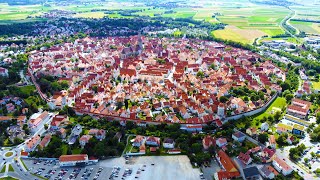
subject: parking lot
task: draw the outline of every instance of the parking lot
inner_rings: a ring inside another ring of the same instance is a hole
[[[98,165],[105,168],[110,167],[108,168],[113,168],[114,173],[112,177],[110,176],[112,173],[106,178],[111,179],[137,179],[150,180],[148,179],[157,180],[169,179],[180,180],[191,180],[200,179],[200,170],[192,168],[189,158],[186,156],[143,156],[139,157],[134,157],[130,158],[128,165],[124,157],[114,158],[109,160],[99,161]]]
[[[96,180],[105,179],[111,175],[112,168],[99,167],[98,165],[91,165],[83,167],[66,167],[60,168],[58,163],[56,161],[52,160],[24,160],[24,161],[26,165],[29,169],[31,173],[47,178],[47,179],[58,180],[72,179],[77,180],[89,179],[92,180],[92,179]]]

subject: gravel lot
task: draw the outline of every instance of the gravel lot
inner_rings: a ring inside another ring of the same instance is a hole
[[[98,162],[98,166],[106,168],[120,167],[120,170],[118,174],[118,177],[113,179],[121,179],[126,169],[132,169],[132,174],[123,178],[128,180],[132,179],[153,180],[193,180],[200,179],[200,170],[192,168],[190,161],[187,156],[143,156],[137,157],[130,158],[130,163],[128,164],[125,163],[125,157],[111,159]],[[110,176],[106,177],[109,179]]]

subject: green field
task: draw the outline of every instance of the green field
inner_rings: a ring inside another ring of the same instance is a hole
[[[11,164],[9,164],[9,168],[8,171],[10,172],[14,172],[14,170]]]
[[[297,21],[290,21],[290,24],[301,31],[312,34],[319,34],[320,32],[320,24],[318,23],[307,22]]]
[[[104,2],[93,2],[88,4],[84,4],[63,6],[58,6],[54,3],[50,3],[51,7],[47,7],[40,5],[18,6],[9,6],[5,3],[0,4],[0,24],[4,24],[21,21],[32,21],[40,19],[27,18],[28,16],[35,17],[51,10],[56,9],[73,11],[77,13],[73,17],[90,18],[101,18],[105,16],[112,18],[132,18],[135,16],[148,16],[152,17],[157,16],[177,18],[192,18],[196,20],[206,21],[212,23],[224,23],[230,25],[224,30],[220,30],[214,33],[215,36],[225,39],[228,39],[245,43],[252,43],[255,39],[266,35],[270,37],[285,33],[280,26],[280,22],[291,12],[286,7],[255,4],[247,0],[242,0],[214,1],[206,0],[200,1],[196,4],[192,1],[185,1],[185,7],[162,8],[148,6],[143,2],[110,1]],[[315,20],[320,20],[320,5],[316,4],[311,6],[291,6],[297,12],[294,18],[301,18]],[[303,23],[295,21],[289,22],[296,28],[307,33],[320,33],[320,25],[316,23]],[[132,13],[132,16],[123,16],[116,12],[109,14],[105,14],[103,10],[140,10],[142,11]],[[91,12],[93,9],[102,11],[95,12]],[[194,7],[195,4],[199,7]]]
[[[275,101],[271,104],[265,112],[254,118],[256,120],[260,120],[273,114],[278,110],[282,110],[282,108],[286,106],[286,99],[282,97],[277,97]]]

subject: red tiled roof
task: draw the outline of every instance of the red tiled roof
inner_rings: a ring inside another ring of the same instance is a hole
[[[84,160],[88,159],[88,155],[86,154],[78,154],[76,155],[63,155],[59,157],[59,161],[62,162],[78,161],[86,161]]]

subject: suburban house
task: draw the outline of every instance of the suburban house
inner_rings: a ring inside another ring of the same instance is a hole
[[[263,122],[265,123],[262,123],[260,128],[262,132],[263,131],[268,131],[269,129],[269,124],[267,122]]]
[[[87,164],[89,160],[87,154],[79,154],[75,155],[63,155],[59,157],[59,163],[60,167],[77,166],[81,166]]]
[[[165,138],[167,139],[164,139],[163,143],[163,147],[167,149],[173,149],[175,145],[175,144],[174,140],[170,138]]]
[[[258,168],[256,166],[252,166],[254,167],[244,168],[243,171],[244,175],[246,180],[251,180],[260,179],[260,174]]]
[[[25,144],[25,151],[27,152],[31,152],[35,150],[36,146],[40,143],[41,139],[42,138],[38,135],[34,136]]]
[[[42,149],[48,145],[51,139],[51,135],[49,134],[47,134],[42,140],[39,145],[40,148]]]
[[[278,157],[277,157],[273,160],[272,164],[278,172],[280,172],[285,176],[286,176],[292,173],[293,169],[283,160]]]
[[[222,147],[227,145],[227,141],[226,138],[218,138],[216,141],[216,145],[221,148]]]
[[[85,146],[89,141],[92,137],[91,135],[82,135],[80,139],[79,138],[79,142],[82,148],[86,147]]]
[[[242,142],[244,141],[246,137],[245,134],[241,133],[243,132],[238,131],[234,133],[233,132],[232,137],[235,141]]]
[[[219,150],[217,155],[217,159],[219,163],[223,168],[224,169],[214,174],[216,180],[217,179],[222,180],[225,179],[230,179],[238,177],[240,177],[240,174],[238,170],[232,161],[232,160],[224,151],[220,150]]]
[[[152,136],[149,136],[146,140],[146,145],[155,146],[160,146],[160,138]]]
[[[280,122],[277,126],[276,132],[279,134],[286,133],[292,133],[293,127],[289,125],[281,123]]]
[[[264,165],[263,167],[259,169],[260,172],[263,177],[263,178],[270,179],[274,179],[276,175],[277,176],[279,174],[272,166],[268,165]]]
[[[143,136],[138,135],[133,139],[130,141],[134,144],[131,144],[136,147],[140,147],[141,145],[145,143],[146,138]]]
[[[97,139],[101,141],[105,138],[105,134],[106,134],[105,130],[101,129],[90,129],[88,133],[90,135],[94,135]]]
[[[209,136],[204,137],[202,141],[202,143],[204,150],[208,150],[210,146],[216,146],[216,142],[215,138],[211,137],[213,136],[207,135]]]
[[[268,141],[269,144],[268,144],[271,148],[275,149],[276,147],[276,143],[275,136],[274,135],[270,135]]]
[[[249,165],[252,161],[252,158],[251,158],[249,153],[243,153],[241,151],[237,158],[245,165]]]
[[[246,134],[250,135],[248,136],[253,136],[257,135],[257,128],[251,127],[246,129]]]

